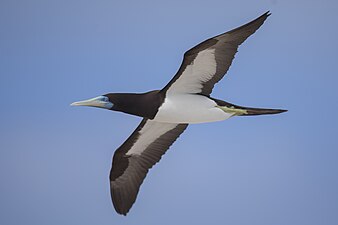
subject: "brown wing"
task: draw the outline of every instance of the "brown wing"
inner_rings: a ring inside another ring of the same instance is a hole
[[[215,84],[220,80],[221,80],[228,70],[233,60],[239,46],[242,43],[259,28],[270,14],[268,11],[256,19],[242,26],[225,33],[209,39],[197,45],[185,53],[183,61],[178,71],[171,81],[161,90],[166,92],[166,94],[187,93],[198,93],[209,96]]]
[[[161,123],[146,119],[144,119],[132,134],[116,151],[113,158],[112,167],[110,174],[110,180],[111,196],[115,210],[121,214],[126,215],[135,201],[140,187],[150,168],[160,160],[162,156],[183,131],[187,128],[188,124],[183,124]]]

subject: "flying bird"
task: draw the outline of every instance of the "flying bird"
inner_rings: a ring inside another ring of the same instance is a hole
[[[282,113],[288,110],[255,108],[239,106],[210,96],[214,85],[221,80],[228,70],[240,45],[261,26],[271,13],[267,12],[254,20],[237,28],[206,40],[185,52],[182,64],[175,75],[163,89],[142,93],[111,93],[87,100],[72,103],[73,106],[92,106],[125,113],[142,117],[142,121],[130,136],[114,153],[110,175],[110,186],[112,202],[117,213],[126,215],[129,211],[136,199],[141,185],[149,170],[158,162],[168,149],[190,124],[220,121],[236,116],[245,116]]]

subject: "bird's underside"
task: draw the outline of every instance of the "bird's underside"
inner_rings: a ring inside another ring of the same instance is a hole
[[[114,153],[110,178],[111,197],[115,210],[120,214],[126,215],[136,200],[139,189],[150,168],[155,165],[190,123],[214,122],[227,119],[233,116],[272,114],[284,112],[285,110],[242,107],[210,97],[214,85],[224,77],[230,66],[239,46],[243,42],[259,28],[270,14],[267,12],[256,19],[242,26],[209,39],[188,50],[184,55],[183,61],[175,76],[162,90],[139,94],[108,94],[89,100],[73,103],[73,105],[83,105],[99,107],[131,114],[143,117],[142,121],[130,136]]]

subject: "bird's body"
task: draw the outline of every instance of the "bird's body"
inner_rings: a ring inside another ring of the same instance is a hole
[[[230,118],[233,114],[225,112],[221,109],[220,109],[215,101],[205,96],[197,94],[174,94],[166,97],[164,101],[153,120],[158,122],[175,123],[185,123],[189,124],[210,122],[221,121]]]
[[[212,98],[210,95],[214,86],[227,72],[240,45],[261,26],[270,14],[267,12],[256,19],[242,26],[202,42],[185,53],[183,61],[177,73],[163,89],[138,94],[134,93],[112,93],[87,100],[73,103],[72,105],[81,105],[98,107],[138,116],[143,118],[140,124],[125,142],[115,151],[110,176],[111,197],[116,211],[121,214],[126,215],[135,201],[140,187],[150,168],[157,163],[172,144],[190,124],[220,121],[235,116],[244,116],[283,113],[287,110],[254,108],[238,106],[219,99]]]

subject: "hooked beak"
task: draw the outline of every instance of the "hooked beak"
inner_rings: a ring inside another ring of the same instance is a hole
[[[103,96],[97,96],[99,97],[92,98],[87,100],[75,102],[72,103],[71,106],[87,106],[103,108],[107,109],[111,109],[113,107],[113,103],[110,102],[108,98],[109,97]]]

